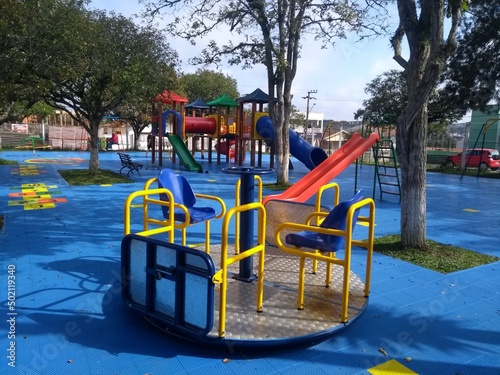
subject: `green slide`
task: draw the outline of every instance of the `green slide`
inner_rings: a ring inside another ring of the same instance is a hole
[[[189,171],[196,171],[200,173],[203,173],[202,165],[195,161],[195,160],[191,153],[179,135],[166,134],[175,152],[179,158],[181,164]]]

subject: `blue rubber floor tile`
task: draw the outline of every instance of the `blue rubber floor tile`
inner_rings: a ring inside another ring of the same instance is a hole
[[[380,311],[390,311],[395,308],[400,306],[391,299],[385,297],[385,295],[380,295],[375,292],[372,292],[369,298],[369,303],[368,307],[366,311],[368,316],[375,316],[380,314]],[[365,318],[363,315],[359,318]]]
[[[458,321],[462,322],[468,326],[472,327],[476,327],[492,321],[496,319],[496,317],[486,312],[481,309],[482,304],[477,304],[481,306],[474,305],[463,308],[458,309],[451,311],[448,315],[452,318]]]
[[[378,315],[377,313],[369,323],[380,328],[383,333],[379,336],[390,337],[394,341],[399,341],[404,342],[409,334],[412,338],[407,340],[412,342],[416,340],[420,340],[421,336],[425,334],[430,323],[424,319],[420,319],[411,309],[395,307],[391,309],[378,311]]]
[[[498,353],[500,349],[500,344],[498,340],[498,327],[490,325],[486,322],[482,325],[475,325],[473,321],[452,317],[447,320],[442,320],[440,325],[435,325],[428,331],[428,335],[434,337],[443,342],[449,342],[451,348],[462,348],[464,352],[471,356],[474,353]]]
[[[478,316],[479,319],[484,321],[486,323],[479,323],[482,324],[486,324],[488,322],[494,321],[500,318],[500,296],[496,297],[486,297],[483,299],[474,303],[467,308],[457,309],[452,312],[456,314],[461,317],[467,316],[467,310],[470,310],[470,314],[474,316]]]
[[[411,359],[410,363],[405,363],[406,367],[418,374],[433,375],[439,375],[443,374],[451,368],[454,369],[455,364],[447,362],[443,363],[439,358],[436,358],[436,356],[429,353],[425,354],[413,352],[406,357]]]
[[[361,343],[366,340],[363,338],[355,337],[352,335],[347,334],[343,335],[335,335],[320,343],[316,345],[312,348],[314,351],[311,356],[312,361],[317,357],[322,356],[326,354],[331,355],[335,353],[340,352],[344,349],[354,345],[357,345]]]
[[[464,365],[468,372],[462,372],[462,374],[468,374],[495,375],[500,374],[500,357],[497,352],[495,353],[487,353],[480,355]]]
[[[482,281],[486,280],[490,281],[496,281],[500,280],[500,260],[493,263],[483,265],[475,267],[469,270],[461,271],[462,274],[467,275],[470,273],[479,277]]]
[[[267,352],[259,351],[254,353],[250,352],[244,356],[257,363],[263,360],[268,361],[274,371],[281,372],[299,364],[310,364],[312,359],[317,356],[317,352],[312,350],[311,347],[305,347],[300,346],[296,347],[291,347],[284,350],[272,350]],[[243,350],[244,354],[249,350]]]
[[[147,369],[149,366],[153,367],[153,363],[155,363],[154,358],[146,356],[138,356],[133,353],[127,352],[109,352],[105,350],[93,347],[86,346],[84,350],[87,357],[90,369],[90,373],[95,374],[118,374],[137,375],[147,373]],[[148,365],[143,368],[141,368],[142,363],[137,364],[135,360],[139,357],[148,361]]]
[[[471,357],[469,360],[462,358],[454,352],[444,354],[438,350],[434,350],[433,352],[415,352],[409,353],[408,358],[412,358],[410,362],[404,364],[409,368],[418,374],[433,375],[455,375],[459,374],[463,375],[486,374],[497,374],[495,373],[490,365],[475,364],[471,362],[478,358],[477,356]]]
[[[138,375],[149,374],[171,374],[180,375],[189,373],[176,357],[160,356],[155,356],[153,355],[149,356],[142,353],[138,354],[130,353],[124,353],[123,358],[131,357],[129,359],[132,363],[132,369],[134,370],[129,372],[132,374]],[[213,373],[209,366],[203,368],[204,373]],[[109,371],[113,371],[112,363],[111,361]],[[197,370],[195,368],[191,371]]]
[[[428,299],[414,302],[406,305],[415,312],[415,315],[422,319],[432,321],[448,312],[471,305],[470,299],[461,294],[441,294],[430,295]]]
[[[235,360],[229,352],[226,357],[217,358],[218,363],[215,367],[219,369],[219,371],[223,373],[240,374],[278,374],[279,370],[272,364],[272,358],[268,358],[257,356],[250,356],[246,358],[236,358]],[[203,374],[200,368],[199,374]]]
[[[147,180],[158,175],[158,170],[142,168],[141,175],[131,174],[132,184],[78,187],[68,186],[57,171],[63,169],[88,168],[89,153],[43,152],[4,152],[1,158],[16,158],[24,166],[35,166],[37,175],[21,176],[18,167],[0,166],[0,212],[4,217],[4,228],[0,235],[0,259],[3,264],[16,264],[19,279],[17,302],[22,315],[18,319],[17,355],[18,371],[26,373],[133,374],[157,373],[178,374],[283,374],[288,373],[367,374],[366,369],[393,358],[419,374],[500,374],[498,361],[500,324],[498,281],[499,262],[444,276],[380,254],[374,254],[371,297],[365,312],[356,320],[330,338],[310,347],[298,347],[280,351],[268,350],[257,355],[246,350],[226,352],[196,345],[164,334],[128,308],[120,296],[120,243],[123,236],[123,203],[129,193],[142,188]],[[428,237],[435,240],[498,256],[500,250],[495,232],[499,226],[498,215],[490,215],[500,209],[500,200],[482,199],[481,188],[490,191],[500,187],[498,179],[485,182],[480,179],[434,174],[428,174]],[[235,177],[220,173],[220,166],[201,161],[208,174],[188,173],[165,159],[164,164],[187,176],[197,192],[218,195],[225,198],[228,207],[234,206]],[[65,198],[66,202],[56,204],[54,208],[26,211],[22,205],[8,205],[10,193],[21,191],[21,184],[43,183],[51,187],[54,197]],[[377,201],[376,236],[399,233],[400,206],[397,202]],[[341,186],[341,198],[351,197],[354,184],[354,167],[349,167],[337,179]],[[101,167],[118,172],[120,165],[115,152],[100,153]],[[363,274],[366,260],[363,250],[354,249],[352,261],[355,273]],[[373,167],[363,166],[358,182],[370,192],[373,180]],[[188,243],[201,243],[204,239],[204,225],[188,228]],[[295,161],[296,167],[290,174],[290,181],[296,181],[309,171]],[[219,242],[221,224],[219,219],[212,225],[213,243]],[[143,153],[132,152],[132,157],[148,165]],[[44,158],[53,160],[46,164],[25,162]],[[44,351],[50,362],[36,356]],[[274,182],[273,176],[265,176],[264,181]],[[5,277],[0,273],[0,282],[5,285]],[[412,357],[410,362],[404,363],[405,357]],[[139,224],[141,219],[136,217],[133,222]],[[56,356],[54,346],[60,347]],[[265,194],[275,194],[266,189]]]
[[[361,374],[365,373],[366,369],[366,364],[360,364],[364,360],[361,358],[357,358],[356,356],[351,354],[347,355],[340,353],[333,354],[335,355],[330,354],[317,358],[315,361],[316,366],[327,374],[348,374],[352,375],[357,374]]]
[[[457,288],[462,289],[462,288],[467,289],[470,287],[477,285],[482,285],[490,279],[481,277],[481,269],[478,269],[473,272],[467,271],[468,272],[461,271],[448,275],[451,280],[453,280],[457,287]]]
[[[5,344],[5,352],[4,363],[1,364],[3,373],[11,374],[18,373],[33,373],[40,372],[43,368],[45,364],[41,357],[41,351],[39,341],[39,333],[34,329],[27,329],[29,322],[18,321],[16,324],[16,328],[15,337],[3,336],[7,338],[7,340],[1,342]],[[7,334],[6,332],[1,332]]]
[[[441,301],[446,304],[449,305],[458,299],[463,297],[459,290],[451,280],[445,279],[438,279],[438,280],[421,285],[420,290],[417,294],[419,296],[424,296],[428,299],[432,299]],[[451,305],[449,308],[453,308]]]
[[[459,277],[453,274],[448,274],[435,279],[425,283],[421,285],[422,292],[431,295],[436,296],[440,296],[440,298],[447,299],[451,300],[456,298],[461,295],[461,289],[464,287]]]
[[[329,359],[327,355],[324,356],[322,364],[324,366],[330,364],[343,367],[347,371],[351,371],[354,373],[366,373],[367,369],[375,366],[386,361],[388,357],[383,352],[383,346],[387,346],[388,342],[384,336],[374,336],[366,340],[345,348],[339,353]]]
[[[403,290],[411,286],[404,283],[401,285],[397,284],[393,279],[383,279],[385,280],[373,281],[372,279],[371,286],[371,296],[376,295],[377,297],[381,296],[385,296],[398,290]]]
[[[378,320],[378,313],[369,318],[362,320],[345,329],[345,332],[339,346],[339,352],[344,354],[351,353],[354,349],[359,355],[365,353],[367,349],[374,349],[378,345],[378,343],[387,339],[391,341],[399,335],[399,331],[395,333],[392,332],[382,325],[375,324],[374,322]]]
[[[429,298],[429,292],[424,289],[420,286],[411,287],[404,289],[400,289],[390,293],[385,294],[384,297],[394,301],[395,306],[406,306],[416,302],[425,300]]]
[[[277,367],[275,371],[268,373],[269,374],[277,374],[284,375],[299,374],[304,375],[314,373],[322,375],[326,375],[327,373],[317,367],[314,363],[308,362],[300,362],[280,363],[280,366],[276,366],[273,360],[273,367]],[[235,372],[235,374],[242,374],[240,375],[248,374],[248,372],[244,373],[245,372]],[[258,366],[254,366],[257,370],[253,372],[259,375]]]
[[[432,280],[435,276],[424,271],[418,272],[413,272],[406,275],[402,275],[397,277],[395,277],[391,280],[394,290],[405,290],[412,287],[414,291],[418,288],[424,291],[424,287],[428,282],[428,280]]]
[[[308,363],[302,362],[290,363],[290,365],[279,369],[276,373],[282,375],[290,375],[297,374],[304,375],[313,373],[320,375],[332,374],[336,374],[332,368],[331,372],[326,372],[319,367],[314,363],[306,362]]]
[[[39,352],[33,354],[32,364],[34,362],[42,369],[41,372],[45,374],[66,373],[90,373],[89,359],[84,351],[74,347],[70,342],[64,332],[59,332],[55,333],[49,332],[39,338],[40,343]]]
[[[492,332],[497,332],[495,333],[500,334],[500,305],[496,305],[497,308],[499,308],[495,316],[495,319],[489,321],[480,326],[480,328],[484,330],[488,330]]]
[[[193,355],[187,350],[177,351],[176,358],[182,366],[186,369],[191,369],[204,368],[208,371],[208,367],[217,367],[222,368],[227,367],[228,358],[235,362],[240,360],[238,354],[233,355],[229,352],[223,349],[214,349],[211,353],[207,349],[209,348],[202,348],[200,347],[198,351],[197,355]],[[188,349],[187,347],[184,349]]]

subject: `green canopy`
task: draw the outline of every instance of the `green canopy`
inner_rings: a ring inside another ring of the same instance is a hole
[[[209,106],[232,107],[236,107],[237,106],[237,102],[236,101],[225,94],[222,95],[222,96],[210,102],[206,103]]]

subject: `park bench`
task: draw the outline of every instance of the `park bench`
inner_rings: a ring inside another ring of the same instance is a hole
[[[128,178],[129,174],[134,172],[135,170],[140,176],[140,170],[143,166],[142,164],[135,162],[133,162],[130,156],[130,155],[123,153],[118,153],[121,163],[122,166],[120,170],[120,174],[121,174],[123,169],[127,168],[128,170],[127,176]]]
[[[446,162],[447,156],[446,154],[427,154],[427,165],[437,165],[440,167],[444,167],[446,166]]]

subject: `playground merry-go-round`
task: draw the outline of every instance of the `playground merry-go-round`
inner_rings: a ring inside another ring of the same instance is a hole
[[[273,171],[268,168],[236,166],[221,169],[223,173],[238,175],[239,179],[235,186],[235,206],[228,209],[220,197],[194,193],[187,178],[168,169],[163,169],[158,176],[147,181],[143,189],[131,193],[125,202],[124,237],[122,244],[122,294],[127,304],[159,329],[186,339],[214,344],[248,346],[284,345],[321,340],[352,323],[366,308],[369,297],[375,220],[375,203],[360,190],[349,200],[339,202],[339,185],[330,181],[379,138],[374,134],[366,139],[356,135],[339,150],[283,193],[262,198],[262,175]],[[190,225],[205,225],[205,244],[196,249],[186,246]],[[366,256],[364,276],[359,276],[351,270],[352,251],[364,252]],[[212,220],[222,220],[221,243],[210,244]],[[327,190],[334,201],[325,202]],[[141,207],[139,215],[132,207]],[[355,238],[353,228],[360,227]],[[180,241],[174,237],[180,232]]]

